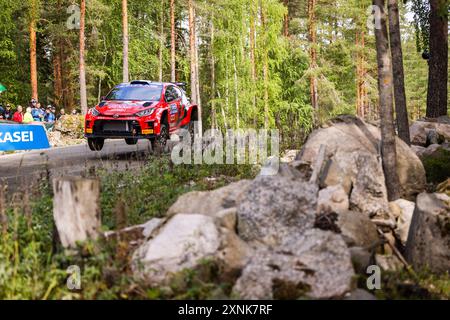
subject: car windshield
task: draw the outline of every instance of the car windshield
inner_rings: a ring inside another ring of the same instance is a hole
[[[159,101],[161,97],[162,89],[162,85],[137,85],[135,86],[120,86],[116,87],[109,93],[105,99],[108,100],[140,101]]]

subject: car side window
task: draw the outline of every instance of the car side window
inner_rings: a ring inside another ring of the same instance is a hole
[[[175,95],[175,100],[177,100],[181,98],[182,96],[181,90],[176,87],[173,87]]]
[[[171,86],[166,89],[166,90],[165,96],[166,102],[171,102],[175,100],[176,100],[175,94],[174,87]]]

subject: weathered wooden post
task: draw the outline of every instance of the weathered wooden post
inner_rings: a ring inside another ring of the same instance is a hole
[[[96,239],[100,231],[101,224],[99,199],[100,193],[100,182],[96,179],[87,179],[79,177],[63,177],[54,179],[53,184],[54,197],[53,204],[53,216],[60,240],[64,248],[76,248],[76,243],[90,239]]]

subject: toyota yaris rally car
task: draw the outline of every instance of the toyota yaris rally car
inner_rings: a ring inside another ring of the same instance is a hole
[[[89,110],[85,118],[85,136],[88,141],[89,148],[94,151],[102,150],[105,139],[124,139],[127,144],[131,145],[136,144],[139,139],[150,139],[153,150],[164,147],[171,134],[182,127],[192,131],[198,115],[197,106],[191,104],[183,88],[185,84],[177,83],[164,83],[148,81],[133,81],[121,84],[113,88],[110,92],[96,107]]]

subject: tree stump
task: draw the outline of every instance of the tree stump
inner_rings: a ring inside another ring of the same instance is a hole
[[[99,233],[101,227],[99,198],[100,192],[100,182],[95,179],[89,179],[73,177],[63,177],[54,179],[53,184],[54,197],[53,204],[53,216],[60,240],[64,248],[76,248],[77,242],[81,242],[90,239],[96,239]]]

